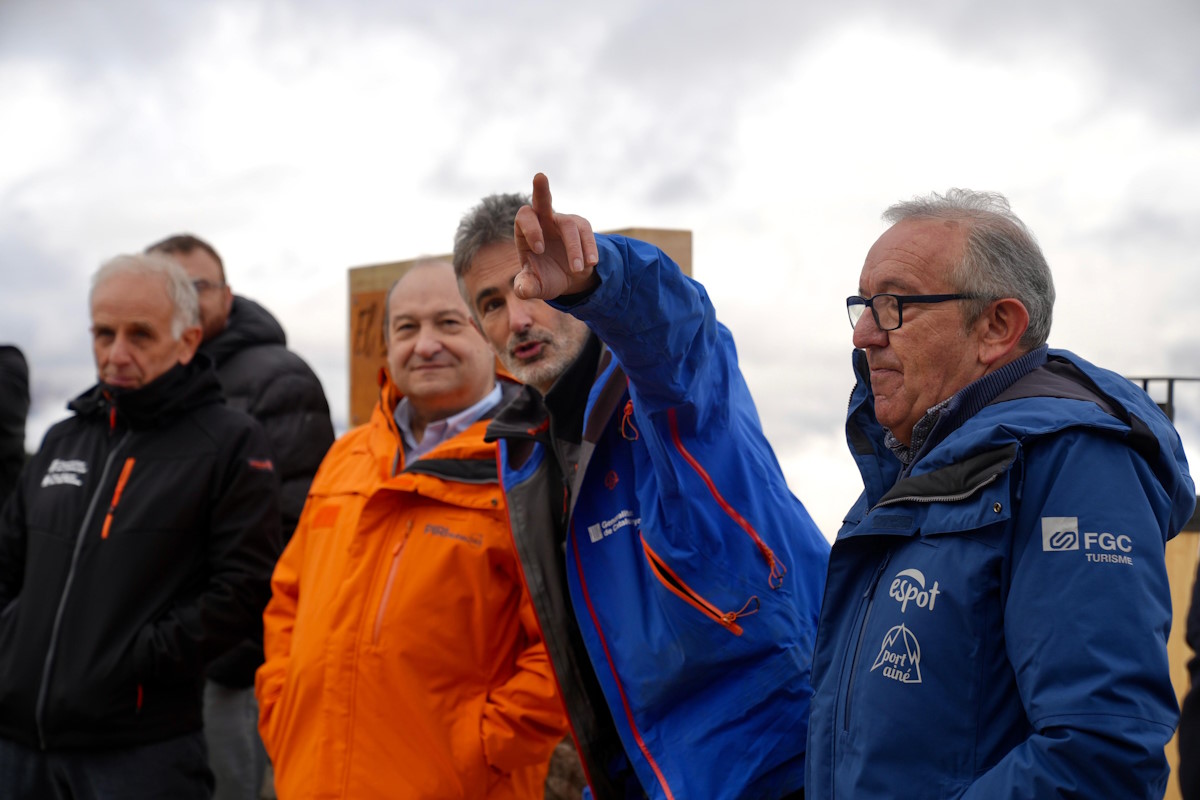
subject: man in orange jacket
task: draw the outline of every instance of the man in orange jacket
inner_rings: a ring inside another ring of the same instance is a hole
[[[369,422],[338,439],[319,468],[298,526],[272,577],[273,596],[264,615],[266,661],[256,677],[261,736],[274,763],[276,788],[281,800],[308,798],[541,798],[550,754],[567,728],[538,626],[524,591],[508,528],[504,497],[498,482],[494,446],[482,440],[489,419],[517,387],[496,375],[491,348],[472,326],[449,263],[427,262],[415,266],[388,292],[385,334],[390,382],[381,370],[381,397]]]

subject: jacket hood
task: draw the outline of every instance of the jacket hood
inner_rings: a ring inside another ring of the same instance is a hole
[[[68,408],[81,416],[110,415],[110,426],[115,426],[118,421],[134,429],[152,428],[168,423],[182,414],[204,405],[219,404],[224,402],[219,383],[211,361],[199,351],[188,364],[178,364],[151,382],[137,389],[125,390],[99,383],[68,403]]]
[[[271,313],[253,300],[235,295],[226,327],[221,333],[201,345],[200,352],[207,354],[218,367],[230,356],[250,346],[269,344],[277,344],[286,346],[286,335],[281,325]]]
[[[1153,470],[1171,504],[1170,530],[1177,533],[1191,516],[1196,504],[1195,488],[1178,433],[1171,422],[1145,392],[1120,375],[1098,367],[1068,351],[1050,349],[1047,364],[1022,377],[920,459],[912,468],[912,479],[990,452],[996,453],[1071,429],[1084,428],[1121,439],[1140,456]],[[900,461],[885,450],[882,427],[875,417],[865,354],[856,349],[853,359],[857,383],[851,397],[846,428],[848,444],[864,478],[868,498],[873,504],[892,486],[900,472]]]

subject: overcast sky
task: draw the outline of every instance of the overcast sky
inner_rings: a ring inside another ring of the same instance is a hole
[[[183,230],[208,238],[222,254],[233,289],[270,307],[323,382],[340,432],[347,423],[347,267],[449,251],[458,217],[486,193],[527,189],[535,171],[549,174],[559,209],[587,215],[598,228],[679,227],[694,232],[694,268],[735,337],[769,437],[795,491],[830,537],[860,487],[840,428],[850,387],[850,329],[843,310],[887,204],[954,185],[1001,191],[1039,237],[1055,275],[1059,299],[1051,342],[1127,375],[1200,375],[1200,3],[1190,0],[847,1],[832,3],[608,0],[589,9],[558,2],[315,0],[180,3],[1,0],[0,16],[0,341],[20,345],[31,362],[34,400],[28,439],[32,449],[68,401],[93,382],[86,303],[88,275],[105,259]],[[1186,445],[1200,448],[1200,383],[1176,392]]]

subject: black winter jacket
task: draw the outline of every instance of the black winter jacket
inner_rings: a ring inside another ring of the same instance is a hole
[[[108,747],[147,744],[201,728],[204,665],[253,632],[268,598],[270,573],[281,549],[277,481],[261,429],[249,416],[223,406],[217,380],[206,358],[198,355],[188,366],[178,365],[141,389],[118,393],[98,385],[68,405],[76,415],[52,427],[22,476],[18,490],[0,518],[0,736],[39,748]]]
[[[25,460],[25,428],[30,402],[28,365],[20,349],[10,345],[0,345],[0,509],[16,485],[17,479]]]
[[[286,333],[271,313],[252,300],[236,295],[225,330],[202,344],[200,351],[214,361],[227,404],[255,416],[264,430],[281,484],[281,521],[284,544],[291,537],[305,503],[310,483],[334,438],[329,409],[320,381],[305,361],[286,347]],[[210,666],[208,677],[232,689],[253,687],[255,671],[263,662],[261,623],[252,636]]]
[[[231,407],[245,411],[258,420],[266,434],[280,479],[283,532],[286,544],[298,522],[313,476],[335,438],[328,405],[320,381],[306,362],[286,347],[286,334],[276,319],[264,308],[252,300],[235,296],[226,329],[201,345],[200,351],[213,360],[227,402]]]

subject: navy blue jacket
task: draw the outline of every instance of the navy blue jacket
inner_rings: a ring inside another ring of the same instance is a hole
[[[1178,434],[1151,400],[1130,382],[1064,351],[1050,351],[1046,364],[1026,374],[923,454],[904,478],[876,420],[863,353],[854,354],[858,381],[848,412],[847,437],[866,489],[849,513],[833,547],[813,673],[815,693],[809,736],[807,793],[815,798],[1162,798],[1168,774],[1164,750],[1179,715],[1169,676],[1166,642],[1171,620],[1171,600],[1164,562],[1165,543],[1188,520],[1196,500]]]

